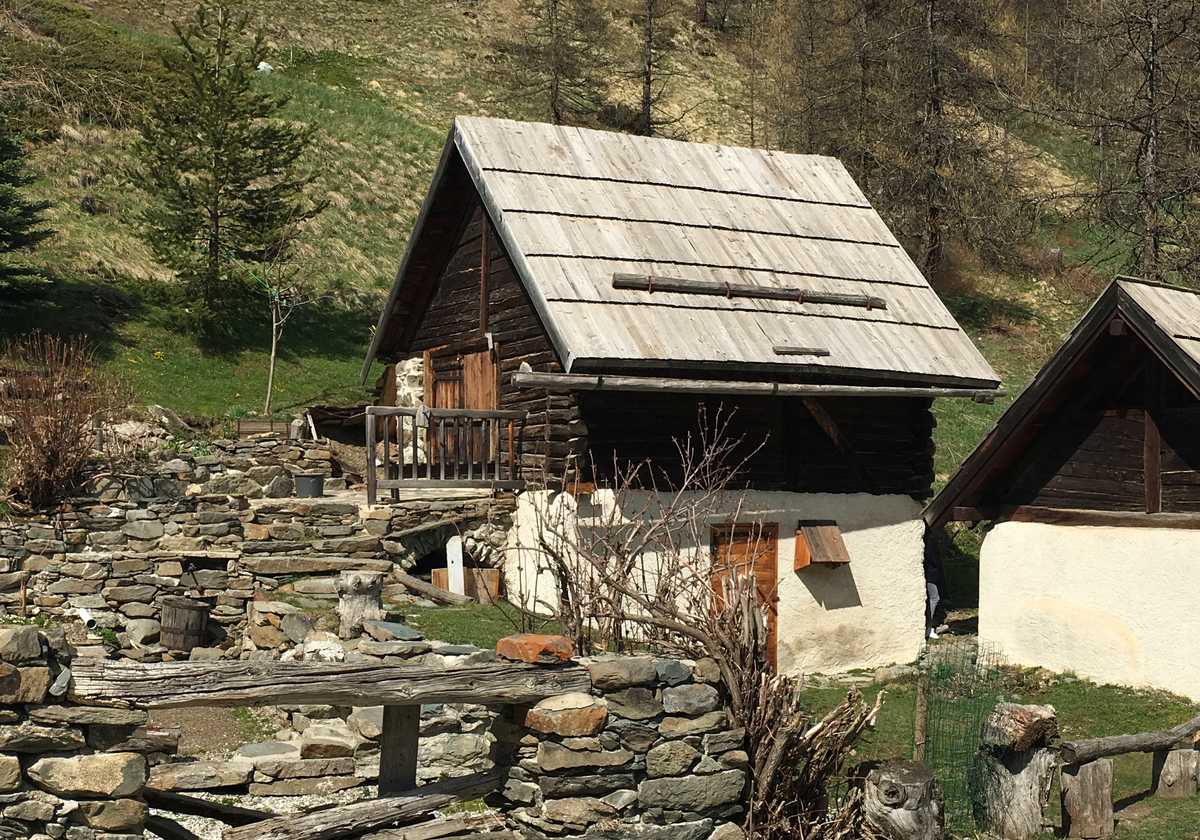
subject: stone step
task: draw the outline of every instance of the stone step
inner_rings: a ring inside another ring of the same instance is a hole
[[[391,572],[394,563],[389,559],[358,558],[334,555],[306,554],[301,555],[287,554],[257,554],[242,557],[240,564],[242,568],[255,574],[274,575],[308,574],[347,571],[368,571]]]

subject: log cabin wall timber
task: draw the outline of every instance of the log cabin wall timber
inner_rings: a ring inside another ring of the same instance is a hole
[[[411,349],[418,353],[447,345],[458,345],[481,339],[482,307],[486,307],[486,332],[490,332],[499,358],[499,409],[527,411],[526,422],[516,443],[523,477],[536,487],[544,476],[549,483],[557,485],[572,462],[570,456],[581,453],[584,445],[578,403],[575,396],[513,389],[510,380],[513,373],[525,362],[536,372],[564,373],[552,343],[498,236],[487,221],[487,281],[483,296],[480,287],[480,269],[483,259],[485,214],[476,195],[467,211],[467,218],[448,262],[437,279],[428,307],[419,319]],[[508,440],[501,435],[500,445],[504,463],[508,458]]]
[[[720,427],[728,438],[742,441],[731,460],[747,459],[736,482],[756,489],[814,493],[846,493],[901,494],[920,499],[929,496],[933,478],[932,401],[908,398],[827,398],[816,400],[796,398],[715,396],[698,399],[690,395],[606,392],[579,394],[581,413],[589,434],[590,466],[597,484],[611,483],[615,465],[653,461],[656,480],[677,477],[681,460],[677,443]]]
[[[1104,337],[1070,382],[1034,423],[1035,434],[1028,449],[1006,467],[1000,477],[990,483],[980,502],[984,511],[1026,506],[1067,510],[1123,511],[1151,513],[1200,511],[1200,447],[1195,442],[1200,416],[1200,403],[1135,336],[1126,334]]]

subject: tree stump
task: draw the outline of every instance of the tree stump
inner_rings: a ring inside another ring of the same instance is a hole
[[[976,759],[976,772],[972,779],[975,818],[979,827],[1007,840],[1029,840],[1042,832],[1044,807],[1048,804],[1054,771],[1057,764],[1056,754],[1046,746],[1059,731],[1054,707],[1001,703],[996,706],[982,728],[980,749]]]
[[[384,574],[380,572],[354,571],[344,571],[339,574],[336,586],[338,597],[337,613],[340,619],[339,636],[345,639],[361,634],[364,621],[381,620],[387,616],[382,605],[382,594]]]
[[[1111,835],[1115,829],[1112,797],[1113,767],[1111,759],[1100,759],[1081,765],[1070,765],[1062,768],[1060,780],[1064,832],[1066,836],[1097,840]]]
[[[1157,796],[1170,799],[1189,798],[1197,793],[1197,773],[1200,762],[1200,753],[1192,748],[1154,752],[1153,769],[1153,787]]]
[[[942,840],[944,832],[943,797],[941,788],[930,770],[920,763],[896,760],[887,762],[871,770],[863,783],[865,820],[888,840]]]

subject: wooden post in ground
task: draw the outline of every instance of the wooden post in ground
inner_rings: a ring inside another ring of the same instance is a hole
[[[928,715],[928,674],[923,670],[919,670],[917,678],[914,723],[914,741],[913,760],[917,762],[925,762],[926,758]]]
[[[379,778],[379,796],[387,796],[414,789],[416,785],[416,778],[421,712],[421,706],[402,706],[384,705]]]
[[[342,571],[339,576],[336,585],[338,597],[337,613],[339,617],[339,636],[345,640],[361,633],[364,621],[381,620],[387,615],[382,606],[382,592],[385,575],[381,572],[357,571]]]
[[[1064,835],[1092,840],[1111,836],[1115,827],[1112,797],[1113,767],[1111,759],[1103,758],[1081,765],[1069,765],[1062,768],[1060,779]]]
[[[368,500],[368,506],[375,506],[377,499],[376,451],[376,416],[368,410],[365,419],[366,454],[366,480]]]
[[[941,840],[944,836],[944,807],[942,791],[931,771],[920,763],[901,761],[889,761],[871,770],[865,778],[863,789],[863,799],[865,818],[878,834],[890,840]]]
[[[1197,793],[1197,773],[1200,762],[1200,753],[1190,747],[1185,749],[1165,750],[1155,752],[1153,762],[1153,785],[1156,795],[1163,798],[1172,799],[1189,798]]]
[[[976,821],[980,828],[1007,840],[1030,840],[1042,832],[1044,807],[1048,804],[1054,769],[1057,765],[1056,755],[1047,745],[1059,731],[1054,707],[999,703],[984,724],[981,735],[981,746],[976,758],[974,805]]]

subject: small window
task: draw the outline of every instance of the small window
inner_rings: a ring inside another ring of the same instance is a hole
[[[795,534],[794,571],[799,571],[813,565],[834,567],[849,564],[850,560],[840,529],[835,521],[827,520],[818,521],[799,521]]]

